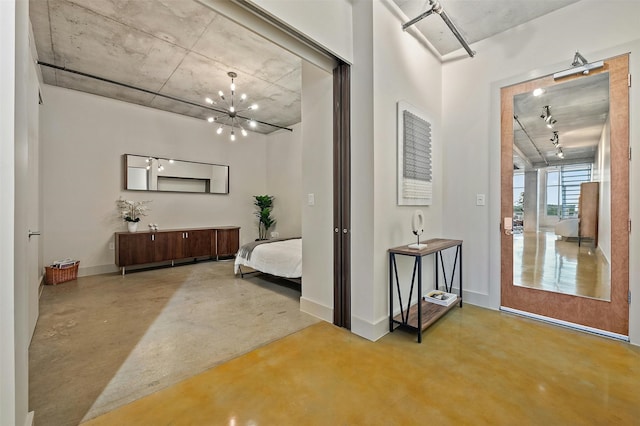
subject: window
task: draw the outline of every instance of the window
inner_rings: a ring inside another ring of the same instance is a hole
[[[520,172],[514,172],[513,179],[513,214],[514,218],[523,218],[524,198],[524,173]]]
[[[546,201],[546,206],[547,216],[560,216],[559,212],[561,211],[560,206],[560,170],[548,170],[547,173]]]
[[[562,219],[577,217],[578,213],[578,207],[581,183],[591,181],[591,164],[580,164],[576,165],[561,166],[555,169],[548,169],[547,174],[546,199],[546,208],[547,216],[556,216]]]

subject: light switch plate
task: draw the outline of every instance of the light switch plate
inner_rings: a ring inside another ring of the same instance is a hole
[[[479,206],[484,206],[485,204],[485,194],[476,194],[476,205]]]

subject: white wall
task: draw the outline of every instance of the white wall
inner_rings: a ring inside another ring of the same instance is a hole
[[[16,351],[20,343],[16,335],[16,324],[21,319],[16,313],[16,305],[14,281],[14,209],[15,205],[14,192],[14,152],[15,120],[16,110],[15,106],[16,64],[16,1],[1,1],[0,6],[0,68],[0,202],[2,206],[0,210],[0,340],[2,344],[0,348],[0,424],[14,425],[22,422],[26,413],[19,411],[18,400],[25,399],[24,390],[25,382],[16,382]],[[16,389],[22,390],[18,396]]]
[[[266,137],[267,155],[267,173],[266,186],[268,194],[275,196],[273,212],[272,216],[277,220],[276,225],[270,230],[278,232],[280,237],[302,236],[302,205],[303,201],[302,184],[302,124],[291,126],[293,132],[282,130],[272,133]]]
[[[352,175],[352,221],[353,225],[352,248],[354,255],[352,266],[352,331],[373,340],[388,332],[388,249],[414,241],[410,223],[415,207],[397,206],[396,173],[397,168],[396,105],[399,100],[404,100],[423,112],[426,118],[432,125],[433,205],[422,207],[426,223],[424,239],[441,237],[443,193],[442,167],[443,139],[441,131],[441,67],[439,61],[415,38],[401,29],[403,18],[391,1],[370,2],[358,0],[354,5],[354,49],[358,61],[354,63],[352,79],[354,83],[352,134],[354,149],[354,171]],[[358,99],[368,88],[358,82],[361,78],[369,84],[367,74],[372,72],[372,109],[366,105],[370,98]],[[401,280],[412,272],[403,258],[399,264]],[[425,261],[427,277],[433,260],[429,257]],[[360,255],[359,250],[365,250],[366,256]],[[372,135],[367,129],[373,127]],[[357,174],[362,169],[364,176]]]
[[[599,205],[598,228],[598,246],[610,265],[611,262],[611,169],[610,146],[610,118],[608,116],[597,148],[596,159],[593,169],[593,181],[599,181]]]
[[[302,126],[301,130],[302,144],[302,189],[303,197],[313,193],[316,203],[312,206],[305,203],[302,208],[303,262],[303,280],[301,302],[301,310],[328,321],[333,322],[333,144],[333,119],[332,115],[333,81],[332,75],[304,61],[302,67]]]
[[[115,271],[114,250],[109,248],[114,232],[126,230],[125,224],[118,216],[115,201],[120,197],[133,200],[151,200],[149,214],[139,223],[142,230],[150,223],[157,223],[161,229],[231,225],[240,226],[241,243],[257,239],[257,229],[252,196],[266,193],[266,136],[253,133],[232,143],[223,135],[216,135],[213,127],[205,121],[52,86],[44,86],[44,104],[41,111],[42,164],[45,215],[43,233],[45,262],[68,257],[79,259],[82,274]],[[230,191],[229,195],[209,194],[140,192],[123,190],[123,157],[127,153],[230,165]]]
[[[329,50],[336,56],[348,63],[353,63],[352,22],[352,2],[348,0],[303,0],[250,0],[272,16],[292,27]]]
[[[28,196],[29,184],[29,112],[35,99],[29,98],[34,82],[29,79],[29,72],[32,65],[29,44],[28,1],[1,1],[0,6],[0,96],[0,203],[2,207],[0,217],[0,337],[0,425],[27,425],[32,423],[33,415],[28,412],[28,347],[30,339],[29,322],[28,253]]]
[[[500,244],[499,240],[500,202],[500,87],[548,74],[569,67],[576,48],[588,59],[595,60],[631,51],[631,72],[640,76],[640,64],[634,56],[640,49],[640,28],[637,24],[637,17],[640,13],[640,2],[620,0],[613,9],[608,3],[584,0],[487,40],[475,43],[473,47],[478,53],[475,58],[448,62],[443,66],[443,124],[445,145],[445,208],[444,233],[448,236],[457,236],[465,239],[465,284],[467,301],[496,309],[500,302]],[[640,297],[635,297],[630,310],[630,334],[632,342],[640,343]],[[640,193],[636,190],[640,184],[640,174],[631,172],[631,205],[633,222],[640,223]],[[640,295],[640,266],[631,261],[630,280],[632,292]],[[640,146],[639,130],[631,119],[631,143],[637,153]],[[639,103],[640,88],[636,85],[631,88],[631,115]],[[631,259],[637,258],[640,251],[640,239],[631,234]],[[474,207],[475,193],[487,193],[487,207]]]

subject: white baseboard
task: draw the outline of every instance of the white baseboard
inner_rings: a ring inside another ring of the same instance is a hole
[[[27,426],[33,426],[34,424],[34,411],[31,411],[27,413],[27,416],[26,416],[24,425]]]
[[[333,321],[333,309],[318,303],[302,297],[300,299],[300,310],[323,320],[332,323]]]
[[[386,316],[373,323],[352,315],[351,320],[351,332],[372,341],[376,341],[385,335],[389,332],[389,318]]]
[[[118,272],[119,268],[114,264],[107,265],[101,265],[83,268],[84,267],[79,267],[78,272],[79,277],[95,275],[110,273]]]

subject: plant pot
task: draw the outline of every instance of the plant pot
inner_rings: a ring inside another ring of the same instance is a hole
[[[138,224],[138,222],[127,222],[128,231],[134,233],[132,232],[137,232]]]

